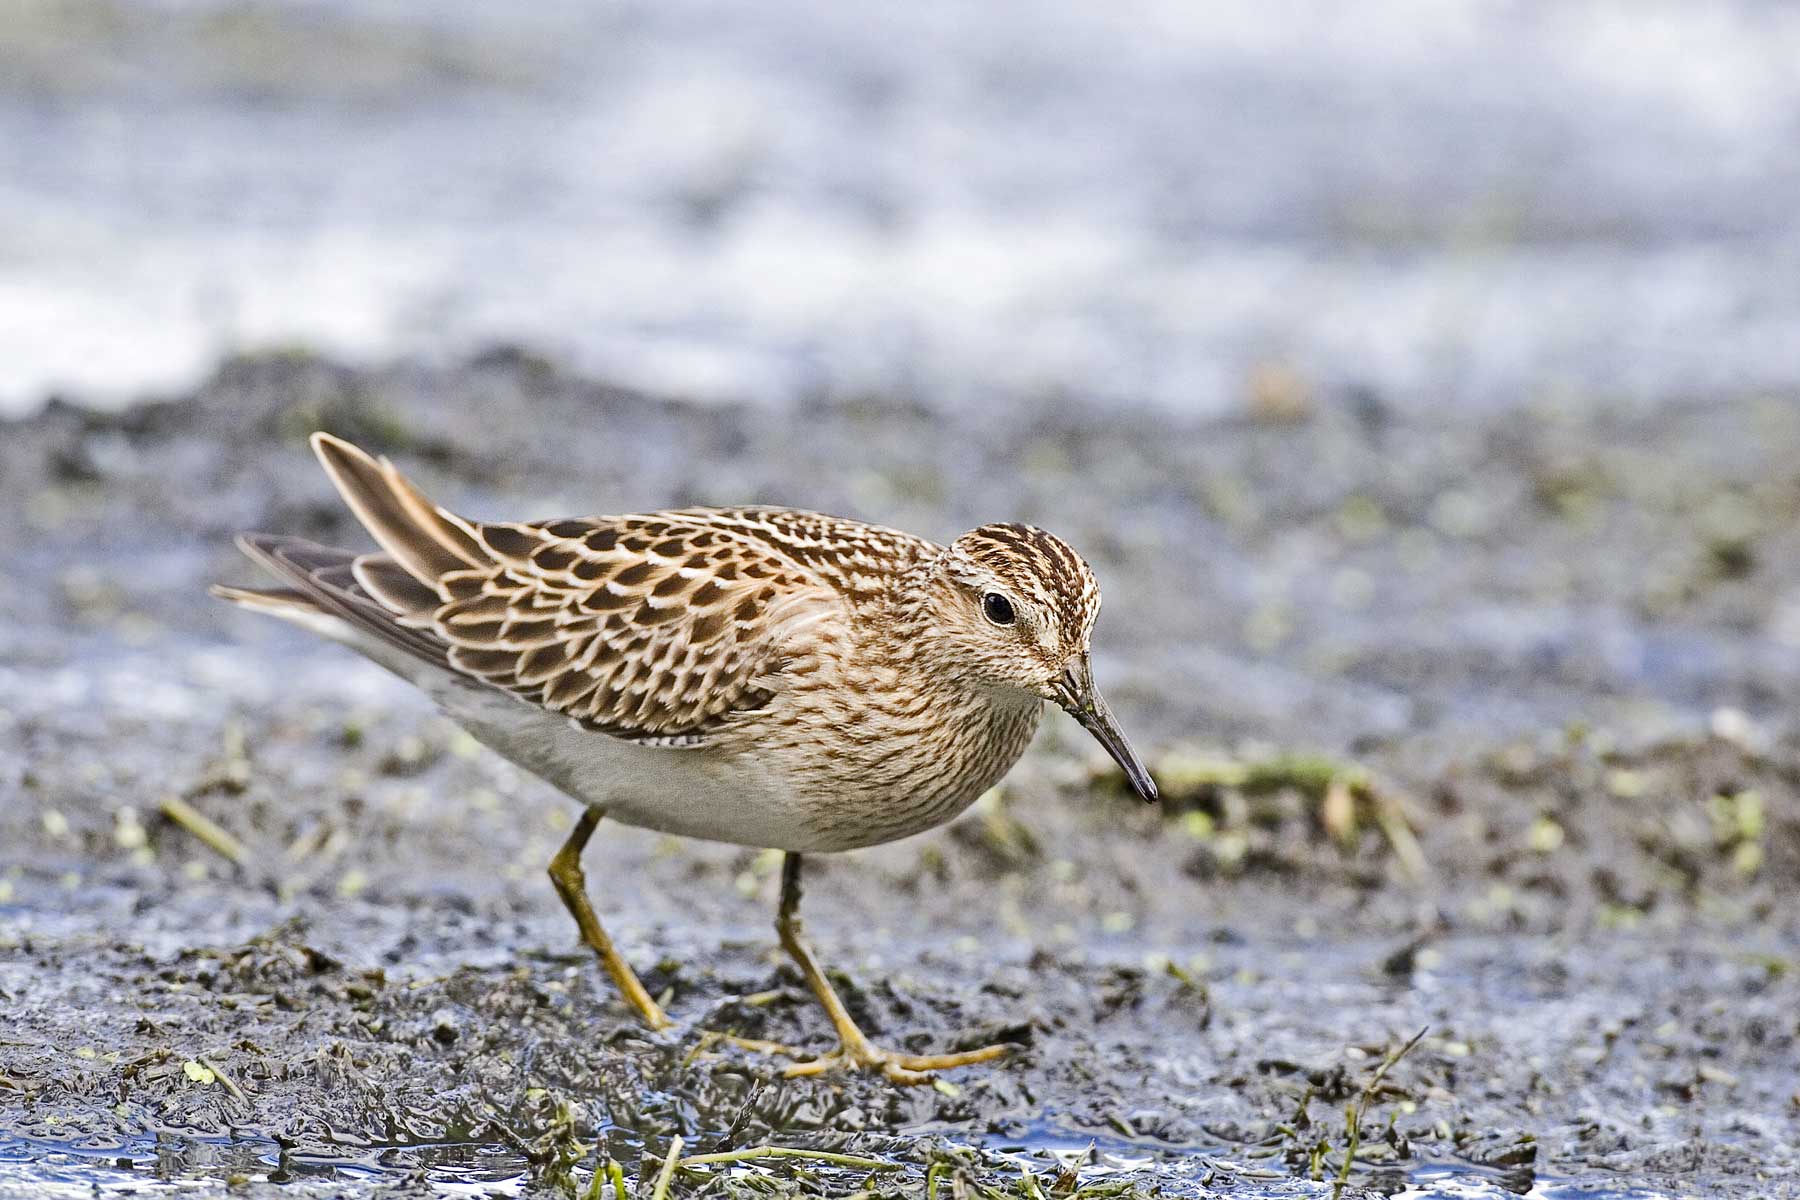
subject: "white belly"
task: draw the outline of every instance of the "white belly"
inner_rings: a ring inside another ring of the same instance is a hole
[[[641,746],[573,725],[568,720],[488,688],[441,676],[428,690],[444,712],[489,747],[583,803],[603,807],[610,820],[671,834],[763,848],[804,851],[845,849],[840,839],[817,827],[808,804],[756,757],[725,754],[709,748]]]

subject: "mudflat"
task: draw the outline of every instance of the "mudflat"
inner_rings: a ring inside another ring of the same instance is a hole
[[[682,1138],[670,1194],[1135,1194],[1265,1196],[1349,1194],[1785,1196],[1800,1165],[1800,739],[1800,408],[1757,396],[1640,408],[1397,411],[1367,392],[1206,418],[1078,405],[948,411],[905,397],[705,405],[624,391],[505,347],[450,366],[353,368],[301,353],[229,360],[195,392],[111,414],[60,403],[0,431],[0,972],[0,1188],[54,1194],[285,1186],[289,1194],[588,1189],[610,1161],[645,1196]],[[866,1029],[911,1050],[1017,1041],[1013,1058],[910,1091],[854,1075],[798,1082],[704,1030],[827,1048],[830,1032],[773,942],[775,856],[602,826],[586,860],[595,901],[680,1030],[643,1034],[579,946],[542,870],[575,817],[571,803],[476,747],[403,685],[348,653],[207,600],[206,582],[250,578],[229,543],[243,527],[355,539],[303,444],[321,426],[398,457],[433,494],[478,516],[545,516],[697,503],[777,502],[846,513],[943,537],[988,519],[1024,519],[1058,531],[1092,560],[1108,597],[1096,641],[1100,681],[1165,785],[1160,809],[1138,804],[1079,730],[1057,716],[1007,783],[948,828],[883,849],[809,861],[807,924]]]

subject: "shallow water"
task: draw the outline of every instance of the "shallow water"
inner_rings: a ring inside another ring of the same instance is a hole
[[[520,1195],[532,1184],[525,1158],[502,1143],[439,1143],[368,1147],[340,1157],[289,1153],[271,1138],[206,1138],[164,1132],[109,1145],[73,1144],[0,1134],[0,1189],[12,1183],[30,1187],[36,1195],[194,1194],[196,1184],[216,1186],[221,1177],[241,1176],[246,1182],[288,1184],[287,1193],[303,1195],[334,1184],[363,1189],[420,1178],[434,1194],[448,1197]],[[1213,1184],[1225,1184],[1234,1200],[1331,1195],[1329,1182],[1312,1184],[1235,1159],[1227,1147],[1155,1147],[1046,1123],[1031,1126],[1024,1136],[992,1138],[972,1144],[999,1168],[994,1178],[1006,1179],[1010,1170],[1052,1180],[1064,1167],[1075,1167],[1082,1186],[1111,1181],[1156,1183],[1164,1196],[1219,1195]],[[1671,1194],[1602,1177],[1574,1178],[1535,1175],[1451,1162],[1429,1162],[1387,1175],[1399,1200],[1446,1198],[1466,1200],[1519,1196],[1539,1200],[1671,1200]],[[861,1173],[841,1172],[850,1181]]]

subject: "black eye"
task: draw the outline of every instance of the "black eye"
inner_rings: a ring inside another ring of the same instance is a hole
[[[990,592],[983,595],[982,606],[984,615],[991,623],[1001,626],[1012,625],[1016,619],[1016,614],[1013,606],[1007,598],[999,593]]]

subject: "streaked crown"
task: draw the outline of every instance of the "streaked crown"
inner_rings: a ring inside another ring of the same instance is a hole
[[[1088,640],[1100,607],[1100,592],[1091,568],[1067,543],[1044,530],[1021,524],[987,524],[958,537],[935,564],[940,582],[932,600],[935,632],[959,665],[992,684],[1009,685],[1045,699],[1071,660],[1087,651]]]
[[[1086,561],[1062,539],[1042,529],[1018,523],[986,524],[956,539],[946,563],[953,575],[973,582],[985,576],[1055,616],[1058,627],[1085,640],[1097,616],[1101,598],[1096,578]]]

